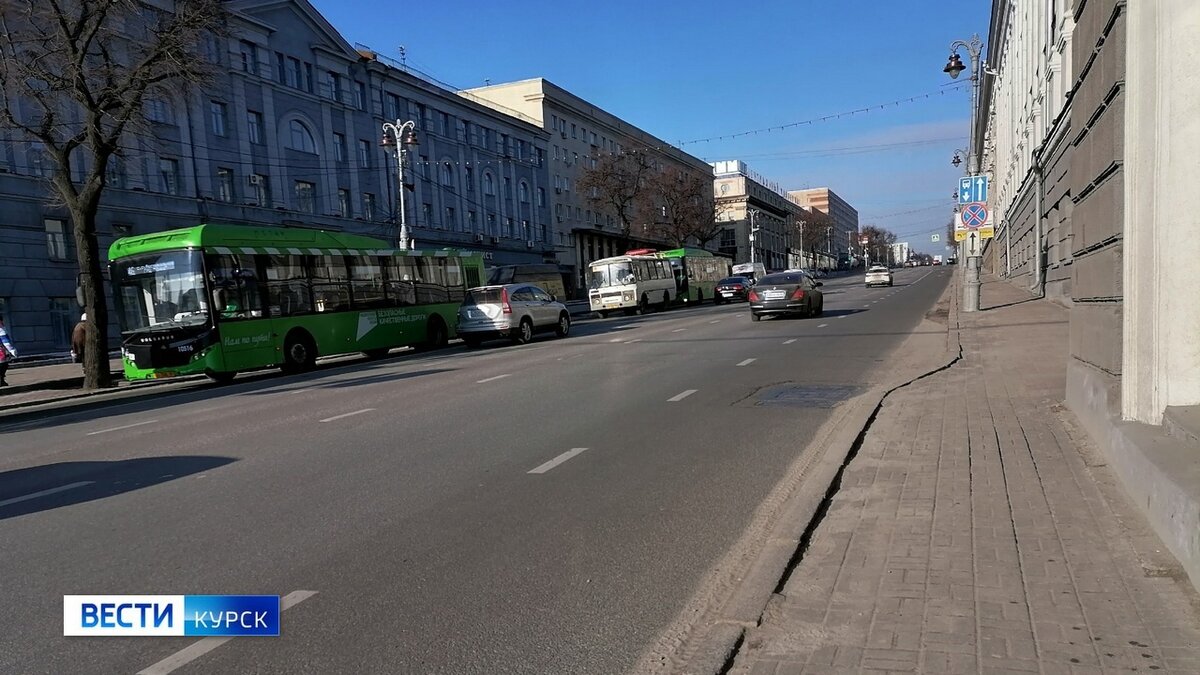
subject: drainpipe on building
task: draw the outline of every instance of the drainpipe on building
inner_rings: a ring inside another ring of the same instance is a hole
[[[1033,264],[1033,283],[1029,289],[1036,292],[1043,298],[1045,294],[1044,284],[1042,228],[1044,185],[1044,175],[1042,163],[1042,148],[1038,148],[1034,153],[1034,168],[1036,181],[1035,194],[1036,198],[1035,205],[1036,210],[1035,215],[1034,237],[1035,253]]]
[[[1006,254],[1005,278],[1011,278],[1012,267],[1011,266],[1011,224],[1006,221],[1003,224],[1005,232],[1005,256]]]

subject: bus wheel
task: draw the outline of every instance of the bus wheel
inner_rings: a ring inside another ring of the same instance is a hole
[[[427,337],[425,343],[421,346],[427,350],[439,349],[448,345],[448,333],[445,324],[439,315],[434,315],[430,319],[427,325]]]
[[[376,348],[374,349],[364,350],[363,354],[371,359],[379,359],[387,356],[390,350],[389,348]]]
[[[288,334],[284,343],[284,361],[281,368],[288,372],[298,372],[312,368],[315,364],[316,354],[316,347],[311,336],[305,332],[298,329]]]
[[[237,371],[229,372],[223,372],[205,371],[207,376],[216,383],[221,384],[226,384],[232,381],[237,376]]]

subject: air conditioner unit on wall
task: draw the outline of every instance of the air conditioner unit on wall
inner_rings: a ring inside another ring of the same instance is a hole
[[[475,234],[474,237],[474,241],[478,243],[482,243],[484,240],[484,236],[481,234]]]
[[[527,248],[532,249],[534,248],[535,242],[533,241],[527,241],[526,244],[527,244]]]
[[[256,186],[262,184],[262,175],[252,174],[248,176],[248,181],[249,185]]]
[[[495,245],[500,243],[499,242],[499,237],[493,235],[490,239],[491,244]]]

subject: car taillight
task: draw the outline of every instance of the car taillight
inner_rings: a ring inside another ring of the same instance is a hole
[[[748,297],[750,301],[759,301],[759,296],[757,292],[753,290],[751,290]]]
[[[741,290],[745,287],[741,284],[735,284],[734,287],[737,290]]]
[[[504,314],[512,314],[512,308],[509,302],[509,297],[506,289],[502,289],[502,310]]]
[[[797,288],[792,294],[791,298],[798,300],[805,298],[805,290]]]

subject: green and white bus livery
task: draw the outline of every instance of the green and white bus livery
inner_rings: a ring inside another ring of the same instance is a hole
[[[455,335],[456,312],[466,288],[481,285],[484,261],[478,252],[396,250],[375,238],[309,229],[203,225],[195,227],[119,239],[109,249],[111,280],[122,340],[122,357],[126,379],[139,380],[201,374],[225,382],[241,371],[278,366],[290,371],[311,368],[317,357],[357,352],[380,357],[392,348],[408,346],[440,347]]]
[[[669,261],[676,281],[676,301],[686,304],[700,304],[716,297],[716,283],[729,276],[730,262],[724,257],[716,256],[708,250],[687,247],[659,252],[659,256]]]

